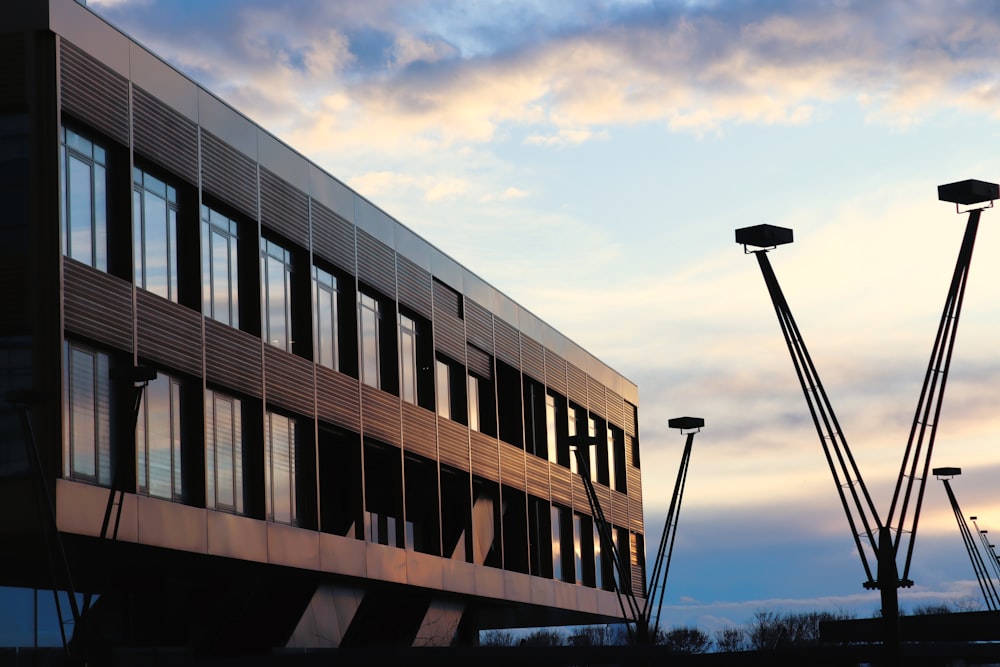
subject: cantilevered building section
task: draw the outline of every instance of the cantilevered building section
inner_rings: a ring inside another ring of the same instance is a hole
[[[0,43],[0,189],[5,211],[0,226],[0,501],[0,584],[80,592],[76,634],[145,646],[176,643],[208,650],[468,643],[484,628],[621,621],[614,569],[600,547],[584,486],[568,446],[570,435],[594,435],[589,468],[632,580],[617,582],[646,596],[636,386],[267,132],[72,0],[16,0],[6,8]]]

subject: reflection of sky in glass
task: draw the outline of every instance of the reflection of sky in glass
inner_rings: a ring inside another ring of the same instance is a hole
[[[556,438],[556,418],[555,399],[551,394],[546,394],[546,431],[548,460],[551,462],[557,462]]]
[[[480,427],[479,402],[479,382],[477,377],[469,374],[467,383],[468,385],[469,418],[469,425],[472,430],[479,431]]]
[[[583,567],[582,541],[583,537],[583,520],[582,516],[578,514],[574,514],[573,518],[574,540],[575,582],[580,583],[584,582]]]
[[[270,517],[274,522],[293,523],[295,519],[294,489],[295,425],[293,421],[285,416],[268,413],[269,429],[269,441],[265,471],[270,480],[266,480],[267,500],[270,511]]]
[[[561,546],[561,513],[559,508],[555,506],[551,506],[551,536],[552,550],[553,572],[553,578],[560,581],[563,577]]]
[[[410,403],[416,403],[416,339],[415,322],[410,318],[399,314],[400,324],[400,345],[401,385],[400,389],[402,399]]]
[[[242,490],[242,456],[241,401],[209,390],[206,396],[206,495],[210,507],[238,512],[243,511]]]
[[[437,406],[438,414],[446,418],[451,418],[450,403],[449,369],[446,363],[436,360]]]
[[[268,343],[285,350],[290,351],[290,266],[268,253],[262,266],[264,278],[265,296],[265,314],[266,338]]]
[[[203,230],[202,234],[204,275],[203,286],[204,313],[211,318],[234,327],[239,327],[238,308],[238,282],[237,227],[236,222],[203,205],[202,210]]]
[[[160,373],[157,378],[147,385],[144,397],[144,409],[140,411],[140,419],[137,429],[140,445],[138,460],[140,488],[152,496],[170,499],[182,496],[180,465],[180,432],[179,385],[175,379]]]
[[[61,177],[64,199],[63,205],[65,245],[64,250],[70,257],[102,270],[107,269],[106,206],[106,192],[105,153],[103,149],[71,131],[66,129],[63,163],[65,172]]]
[[[93,251],[93,240],[92,217],[93,205],[92,194],[92,172],[91,165],[81,160],[73,154],[69,156],[68,193],[69,199],[67,203],[69,215],[70,256],[89,265],[94,264]]]
[[[69,343],[67,356],[68,390],[68,432],[69,442],[66,447],[71,464],[70,476],[82,478],[105,484],[110,481],[110,395],[108,361],[107,355],[85,349]]]
[[[380,386],[379,377],[378,354],[378,321],[379,317],[377,301],[363,293],[360,297],[361,313],[361,342],[362,364],[362,379],[365,384],[376,388]]]
[[[337,315],[337,301],[336,280],[331,274],[314,266],[314,289],[316,304],[315,324],[316,338],[316,359],[319,364],[336,370],[338,366],[336,321]]]
[[[568,435],[572,437],[577,435],[576,424],[577,415],[576,414],[576,408],[569,406],[568,409]],[[578,466],[577,455],[575,451],[570,451],[570,469],[573,474],[578,474]]]

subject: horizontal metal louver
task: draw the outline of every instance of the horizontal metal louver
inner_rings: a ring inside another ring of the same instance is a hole
[[[126,282],[109,274],[64,257],[64,306],[65,326],[66,330],[131,353],[133,347],[131,286]]]
[[[7,112],[12,111],[22,111],[27,109],[25,42],[25,36],[21,34],[11,34],[0,37],[0,110]]]
[[[344,427],[356,432],[360,430],[360,388],[357,380],[348,376],[320,366],[316,370],[317,392],[317,410],[319,419]]]
[[[432,279],[431,274],[404,257],[398,255],[397,262],[399,302],[428,319],[432,319]]]
[[[395,279],[395,252],[365,232],[358,230],[357,234],[358,250],[358,266],[357,271],[359,279],[377,289],[394,301],[396,296]]]
[[[464,320],[460,319],[460,296],[445,285],[435,280],[433,284],[434,310],[433,315],[435,348],[446,353],[450,357],[464,364],[465,344],[465,327]]]
[[[139,289],[136,294],[137,316],[137,343],[139,356],[162,363],[170,367],[197,376],[202,375],[203,359],[202,336],[202,314],[146,291]]]
[[[544,349],[541,344],[522,333],[520,337],[521,343],[521,363],[522,371],[540,382],[544,382],[545,375],[544,366]]]
[[[494,318],[494,325],[496,345],[496,357],[516,368],[520,368],[520,345],[519,332],[513,327],[504,321],[498,318]]]
[[[467,363],[469,371],[486,380],[492,380],[493,376],[492,361],[491,357],[485,352],[471,345],[467,346]]]
[[[406,402],[402,403],[403,446],[404,450],[416,453],[437,460],[437,452],[436,415],[432,412]]]
[[[553,501],[571,507],[573,503],[571,477],[572,473],[567,469],[557,466],[551,466],[550,471],[551,497]]]
[[[624,428],[624,411],[623,407],[624,403],[623,399],[620,395],[610,390],[606,390],[607,413],[607,417],[610,423],[614,424],[620,428]]]
[[[499,441],[500,469],[500,474],[502,483],[521,490],[525,490],[525,454],[523,450],[507,443]]]
[[[567,361],[552,351],[547,349],[544,354],[545,358],[545,378],[547,386],[564,396],[567,394]]]
[[[473,430],[470,434],[471,438],[471,457],[473,474],[495,481],[500,481],[499,468],[499,455],[497,439]]]
[[[629,526],[632,531],[641,533],[644,529],[643,512],[641,499],[629,497]]]
[[[626,401],[624,405],[624,429],[627,435],[635,436],[637,433],[637,407]]]
[[[258,398],[262,396],[262,379],[261,340],[255,336],[206,318],[205,330],[206,379],[210,382],[233,388],[241,392]]]
[[[256,220],[257,216],[257,169],[254,161],[209,132],[201,130],[202,168],[202,185],[203,189]]]
[[[526,490],[530,494],[545,500],[550,499],[550,494],[548,468],[548,462],[533,455],[528,455],[525,457],[526,465]]]
[[[60,40],[60,90],[62,107],[90,125],[102,131],[123,145],[129,145],[129,85],[127,79],[65,40]]]
[[[438,444],[440,461],[454,466],[464,470],[469,470],[470,466],[469,433],[468,427],[444,418],[438,417]]]
[[[568,398],[575,403],[582,407],[588,406],[588,379],[585,372],[572,364],[567,364],[568,392]]]
[[[362,384],[362,419],[364,435],[373,437],[383,442],[397,446],[401,446],[401,410],[400,403],[398,398]]]
[[[198,184],[198,140],[197,127],[195,123],[165,105],[137,86],[133,86],[133,143],[136,153],[161,165],[194,186]]]
[[[607,417],[606,388],[596,380],[588,376],[588,401],[590,411],[603,417]]]
[[[272,345],[264,345],[264,369],[266,396],[268,402],[294,411],[309,417],[315,416],[314,378],[315,365],[305,359],[279,349]]]
[[[488,310],[473,301],[466,299],[465,308],[466,334],[469,342],[492,355],[494,347],[493,324],[493,316]]]
[[[303,246],[307,245],[309,237],[309,207],[308,196],[268,170],[260,168],[261,222],[267,227],[282,234]]]
[[[628,499],[626,495],[611,489],[611,511],[609,517],[614,524],[623,527],[628,525],[629,517],[629,508]]]
[[[314,253],[353,275],[356,271],[355,227],[315,200],[311,201],[313,249]]]

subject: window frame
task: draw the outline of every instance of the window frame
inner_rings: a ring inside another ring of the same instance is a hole
[[[109,241],[108,228],[109,219],[108,180],[108,147],[88,134],[65,126],[60,126],[60,211],[63,255],[102,271],[108,272]],[[73,194],[76,190],[72,160],[87,167],[86,203],[87,221],[74,230],[76,215],[80,208],[74,205]],[[89,230],[87,250],[76,248],[75,236]]]
[[[260,236],[260,267],[262,315],[262,335],[267,344],[292,353],[295,335],[292,310],[294,270],[292,251],[284,245],[266,236]],[[280,272],[280,278],[272,274],[276,272]]]
[[[203,203],[200,208],[200,216],[202,247],[202,311],[205,316],[234,328],[240,328],[239,287],[239,270],[240,226],[238,221],[215,208]],[[225,249],[227,266],[225,276],[216,274],[216,252]],[[225,278],[225,286],[226,304],[216,302],[216,295],[222,295],[216,284],[219,278]],[[219,249],[212,241],[220,237],[225,244]],[[226,316],[222,317],[223,309]]]
[[[179,302],[178,224],[179,214],[178,192],[176,186],[136,165],[133,169],[132,191],[133,269],[133,277],[136,287],[152,292],[174,302]],[[149,246],[148,240],[150,227],[154,224],[163,224],[165,252],[164,262],[166,275],[165,286],[151,285],[149,279]],[[163,202],[163,220],[150,221],[149,212],[149,197],[155,197]]]

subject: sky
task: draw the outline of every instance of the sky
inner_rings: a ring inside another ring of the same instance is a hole
[[[755,610],[876,612],[878,596],[863,589],[864,573],[755,260],[734,243],[734,228],[764,223],[793,228],[796,241],[769,256],[880,513],[887,510],[965,224],[952,205],[938,201],[935,186],[967,178],[1000,181],[1000,6],[990,0],[853,2],[849,0],[580,0],[570,3],[529,0],[367,0],[88,0],[91,8],[637,384],[648,552],[652,561],[685,438],[667,427],[668,418],[692,414],[707,421],[695,443],[666,596],[664,625],[697,625],[708,631],[749,620]],[[962,467],[952,486],[966,514],[978,514],[980,528],[1000,530],[998,427],[1000,423],[1000,212],[985,211],[979,234],[932,465]],[[901,592],[902,606],[943,602],[975,609],[978,590],[941,482],[930,480],[910,577],[916,586]]]

